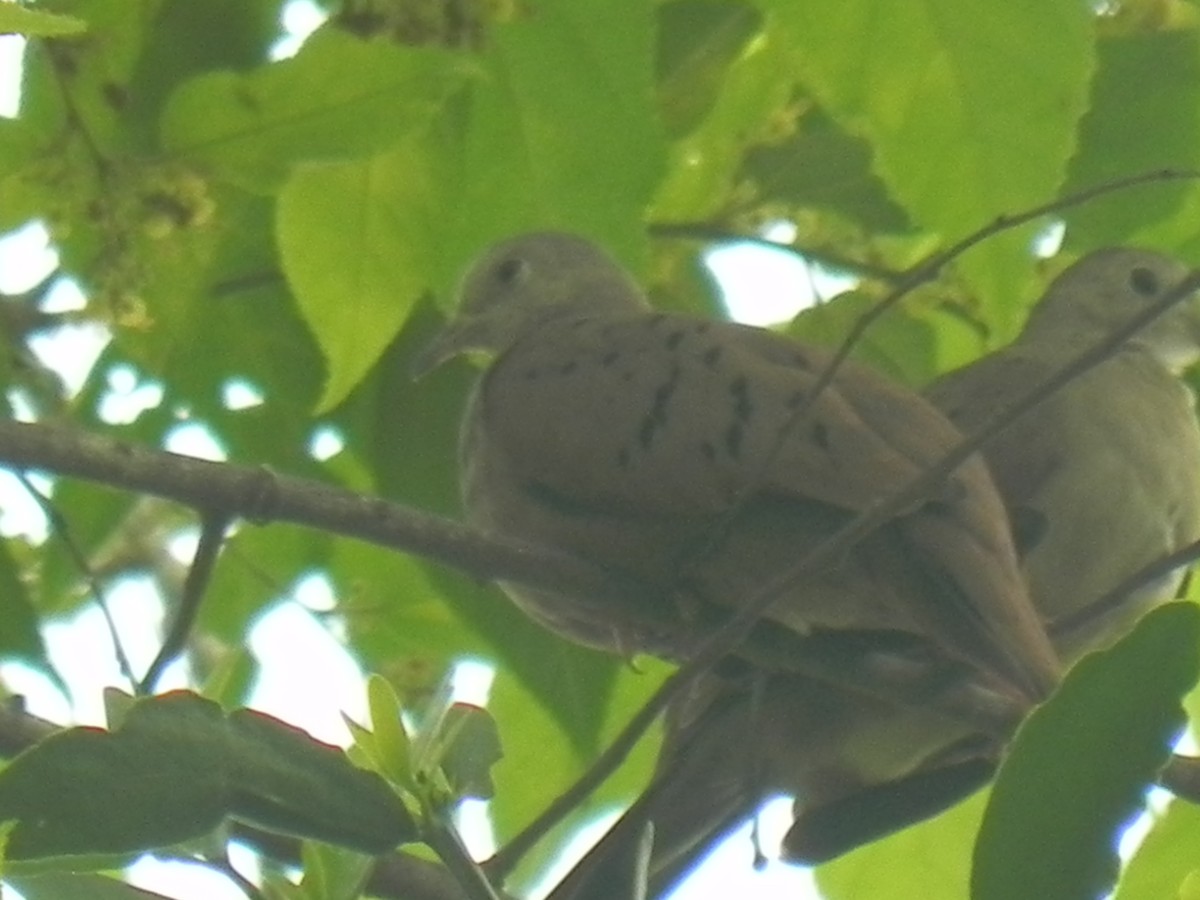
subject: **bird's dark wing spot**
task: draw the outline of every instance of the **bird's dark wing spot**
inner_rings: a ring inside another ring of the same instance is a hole
[[[829,452],[829,435],[827,426],[823,423],[817,421],[810,430],[810,436],[815,444],[823,451]]]
[[[639,432],[639,442],[645,450],[650,448],[657,430],[666,425],[668,418],[668,410],[671,398],[677,388],[681,372],[679,365],[674,365],[665,381],[656,388],[650,409],[643,419]]]
[[[730,384],[729,390],[733,398],[735,418],[740,422],[747,422],[753,410],[753,405],[749,396],[749,385],[745,376],[737,376]]]

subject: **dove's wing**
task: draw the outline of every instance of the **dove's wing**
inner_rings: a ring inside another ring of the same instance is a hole
[[[742,606],[854,514],[903,489],[959,442],[960,434],[923,398],[851,363],[818,395],[814,391],[830,354],[757,329],[660,313],[551,317],[515,341],[487,372],[470,413],[464,461],[466,504],[477,522],[537,542],[554,544],[671,590],[690,580],[705,601],[721,606]],[[1054,654],[1020,582],[1005,513],[982,464],[976,458],[896,519],[891,564],[867,557],[878,541],[856,553],[857,562],[819,583],[808,577],[780,597],[767,616],[803,634],[813,628],[900,629],[932,640],[950,654],[1038,697],[1053,685],[1057,670]]]
[[[836,382],[808,403],[829,355],[774,335],[734,325],[667,315],[640,315],[571,317],[545,324],[509,349],[490,369],[481,388],[478,414],[484,417],[490,439],[507,454],[529,485],[596,510],[671,516],[709,515],[726,511],[741,497],[772,492],[804,501],[813,500],[857,512],[916,478],[930,461],[930,426],[944,440],[954,433],[934,410],[912,393],[887,389],[888,401],[907,408],[891,413],[892,433],[881,432],[858,411]],[[924,445],[915,453],[904,441],[904,412],[913,414],[909,426]],[[855,387],[886,390],[885,381],[859,378]]]

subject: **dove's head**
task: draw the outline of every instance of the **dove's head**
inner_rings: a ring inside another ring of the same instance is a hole
[[[618,263],[596,244],[572,234],[546,231],[525,234],[495,244],[469,267],[460,285],[457,310],[452,320],[414,362],[414,372],[417,376],[460,353],[473,350],[500,353],[541,323],[560,315],[641,311],[648,307],[640,287]]]
[[[1059,275],[1030,315],[1022,336],[1023,340],[1057,340],[1066,343],[1096,342],[1128,322],[1147,307],[1160,302],[1190,276],[1191,270],[1181,262],[1156,252],[1130,248],[1115,248],[1096,251],[1082,258]],[[1181,371],[1200,359],[1200,294],[1193,290],[1132,336],[1129,343],[1147,350],[1173,371]]]

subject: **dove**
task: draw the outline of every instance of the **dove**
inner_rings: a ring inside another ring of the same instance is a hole
[[[493,355],[468,404],[459,450],[466,519],[485,532],[575,555],[645,585],[644,618],[623,607],[607,612],[554,593],[515,584],[501,585],[517,604],[537,620],[574,641],[624,654],[647,651],[674,660],[687,658],[696,641],[851,518],[907,486],[962,440],[959,432],[922,397],[848,361],[820,393],[815,388],[832,354],[755,327],[653,311],[636,281],[596,244],[567,233],[538,232],[500,242],[473,264],[462,281],[456,315],[416,363],[423,370],[468,350]],[[784,634],[836,641],[866,634],[964,665],[991,685],[1033,703],[1047,695],[1059,678],[1059,662],[1023,586],[1004,509],[981,458],[972,457],[936,488],[850,549],[838,564],[801,575],[763,611],[762,624]]]
[[[795,796],[795,821],[784,841],[784,854],[797,861],[820,862],[942,810],[988,779],[1003,748],[949,725],[934,712],[890,705],[792,675],[762,674],[754,690],[718,672],[706,673],[671,709],[656,779],[553,899],[604,897],[602,885],[632,870],[638,839],[653,822],[648,896],[658,896],[726,830],[752,814],[765,797],[776,792]],[[1200,358],[1200,298],[1187,297],[1122,344],[1112,355],[1053,393],[984,446],[983,452],[1011,513],[1032,600],[1052,626],[1056,647],[1068,661],[1119,636],[1147,607],[1176,595],[1183,573],[1173,572],[1137,589],[1122,602],[1093,609],[1095,602],[1146,565],[1200,538],[1200,434],[1192,394],[1178,376]],[[1189,269],[1164,255],[1137,249],[1108,249],[1088,254],[1055,278],[1013,344],[937,380],[925,392],[964,432],[976,430],[1183,281]],[[863,763],[872,748],[905,743],[924,760],[889,772]],[[750,759],[727,751],[750,730],[757,734]]]
[[[1139,588],[1112,608],[1090,615],[1091,605],[1145,566],[1200,538],[1200,434],[1193,395],[1179,376],[1200,358],[1200,298],[1188,297],[1136,333],[1110,357],[1056,391],[985,445],[982,451],[1011,516],[1022,567],[1033,600],[1066,660],[1113,640],[1153,604],[1175,597],[1185,573],[1179,569]],[[926,390],[926,396],[967,433],[1041,384],[1067,360],[1093,346],[1190,274],[1182,262],[1142,249],[1116,248],[1093,251],[1062,272],[1036,305],[1017,339],[1009,346],[938,380]]]

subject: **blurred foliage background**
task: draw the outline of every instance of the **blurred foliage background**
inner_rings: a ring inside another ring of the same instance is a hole
[[[998,218],[1144,171],[1200,169],[1200,15],[1183,1],[986,3],[957,0],[346,0],[319,4],[329,19],[290,56],[278,58],[284,0],[49,0],[30,6],[0,3],[0,29],[27,34],[19,114],[0,121],[0,233],[38,221],[48,229],[60,266],[41,286],[0,299],[0,375],[6,412],[161,447],[181,422],[203,424],[227,461],[266,467],[456,516],[456,428],[473,370],[461,362],[413,385],[406,363],[442,320],[462,266],[489,241],[529,228],[566,228],[599,240],[641,277],[661,306],[714,316],[726,313],[702,252],[719,245],[784,233],[784,252],[859,280],[857,290],[801,314],[787,329],[831,345],[915,263]],[[525,621],[496,591],[437,564],[315,531],[274,525],[239,528],[227,543],[189,644],[196,685],[227,706],[243,699],[256,671],[244,637],[258,613],[305,574],[324,573],[337,602],[326,618],[365,669],[383,674],[407,702],[420,706],[459,659],[486,659],[498,670],[489,705],[505,746],[490,812],[503,842],[576,778],[663,677],[665,665],[626,662],[568,645]],[[988,237],[877,322],[854,350],[861,359],[914,386],[1009,340],[1053,270],[1033,249],[1039,236],[1058,234],[1065,257],[1115,242],[1154,247],[1200,263],[1200,182],[1164,178],[1128,188]],[[195,517],[170,504],[62,478],[52,495],[89,567],[84,571],[61,540],[8,537],[0,551],[0,653],[48,671],[39,626],[94,600],[89,583],[149,572],[170,603],[181,580],[162,547]],[[818,875],[828,897],[963,897],[976,811],[965,807],[834,863]],[[1167,896],[1192,872],[1198,813],[1173,806],[1129,871],[1118,897]],[[77,392],[30,349],[32,339],[84,321],[104,328],[106,347]],[[162,394],[131,421],[114,422],[103,410],[115,370]],[[564,830],[642,782],[653,754],[647,745]],[[77,310],[48,311],[43,298],[62,279],[77,283],[86,302]],[[317,434],[337,435],[338,453],[313,454]],[[539,871],[555,848],[550,840],[522,872]],[[233,386],[249,389],[261,402],[231,403]]]

